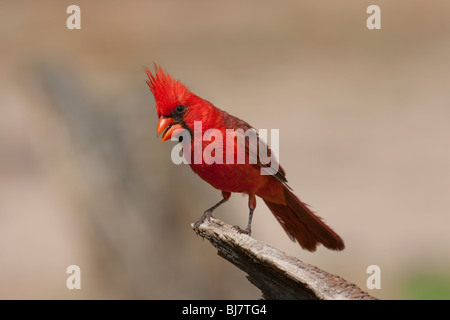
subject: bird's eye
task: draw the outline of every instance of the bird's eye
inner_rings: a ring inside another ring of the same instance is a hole
[[[183,113],[185,111],[186,107],[182,105],[178,105],[176,108],[176,111],[179,113]]]

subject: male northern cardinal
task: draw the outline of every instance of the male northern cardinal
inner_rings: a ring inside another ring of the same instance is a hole
[[[212,186],[222,191],[223,199],[206,211],[194,224],[197,231],[200,224],[211,216],[213,210],[228,200],[233,192],[249,194],[249,214],[248,225],[245,230],[238,228],[241,232],[250,234],[253,213],[256,206],[256,196],[261,197],[284,229],[292,241],[296,241],[306,250],[315,251],[318,244],[322,243],[326,247],[333,250],[343,250],[345,246],[341,238],[292,193],[285,177],[285,172],[281,166],[277,166],[277,171],[269,175],[261,175],[261,169],[270,169],[268,164],[264,164],[259,160],[255,163],[234,164],[222,163],[213,163],[207,164],[205,160],[200,163],[190,162],[191,169]],[[235,117],[216,107],[211,103],[194,94],[181,82],[173,78],[160,67],[154,64],[154,74],[146,67],[146,72],[149,78],[147,82],[154,96],[156,104],[156,109],[159,120],[157,127],[157,135],[163,133],[162,142],[170,139],[177,129],[184,129],[193,134],[194,121],[201,121],[202,134],[209,129],[219,129],[225,138],[227,129],[241,129],[245,131],[253,128],[246,122]],[[196,147],[202,150],[212,141],[203,141],[195,143],[195,139],[191,139],[191,152],[193,153]],[[250,152],[246,141],[245,151],[247,160]],[[223,154],[225,158],[227,145],[224,138],[224,147]],[[261,140],[259,146],[266,146]],[[271,160],[276,161],[272,155]]]

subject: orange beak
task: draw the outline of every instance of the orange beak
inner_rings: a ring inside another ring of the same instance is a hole
[[[157,133],[158,137],[161,133],[163,133],[162,138],[162,142],[164,142],[168,140],[172,137],[172,133],[176,130],[179,129],[183,130],[183,128],[180,124],[176,122],[171,118],[161,117],[158,122],[157,129]]]

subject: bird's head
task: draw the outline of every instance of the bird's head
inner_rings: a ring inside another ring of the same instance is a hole
[[[185,129],[192,131],[194,121],[198,120],[202,120],[202,115],[205,111],[202,106],[210,104],[194,94],[181,82],[173,78],[159,66],[154,64],[154,74],[146,67],[146,71],[148,78],[147,82],[155,99],[157,115],[159,119],[157,127],[157,135],[163,133],[162,138],[163,142],[170,139],[175,130],[180,129]]]

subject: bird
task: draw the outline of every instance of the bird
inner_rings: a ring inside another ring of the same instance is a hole
[[[157,130],[157,135],[162,135],[162,142],[179,136],[182,142],[180,132],[188,132],[192,137],[196,124],[201,123],[201,134],[205,134],[209,130],[217,130],[224,135],[223,150],[214,150],[211,155],[217,157],[223,156],[224,161],[188,161],[189,165],[194,172],[213,187],[221,191],[222,199],[203,213],[201,217],[193,225],[198,234],[199,227],[204,221],[212,217],[213,211],[229,200],[232,193],[239,193],[248,195],[248,206],[249,210],[247,227],[243,229],[236,227],[239,232],[251,235],[251,227],[253,216],[256,206],[256,197],[261,198],[292,241],[296,241],[303,249],[314,252],[320,244],[331,250],[341,251],[345,248],[343,239],[294,194],[287,182],[285,170],[279,164],[267,144],[256,134],[258,148],[267,148],[267,153],[275,167],[258,159],[252,163],[248,160],[255,153],[255,149],[250,147],[249,139],[245,140],[245,145],[240,144],[245,153],[245,161],[228,163],[224,159],[230,148],[236,151],[239,143],[229,146],[225,140],[226,132],[234,132],[233,141],[237,140],[240,135],[247,130],[256,131],[251,125],[244,121],[215,106],[210,102],[193,93],[185,84],[173,77],[160,66],[154,63],[152,72],[147,66],[144,70],[149,78],[145,81],[154,97],[158,119]],[[190,139],[190,149],[185,156],[193,156],[196,150],[204,151],[213,142],[206,139],[199,140]],[[233,159],[237,159],[234,153]]]

